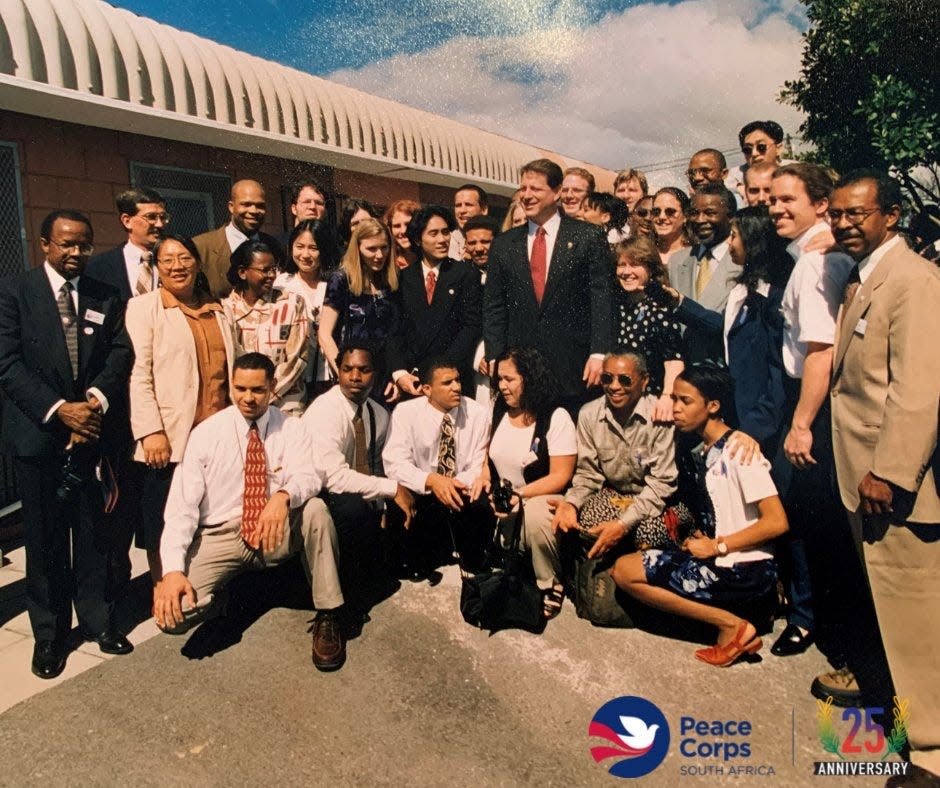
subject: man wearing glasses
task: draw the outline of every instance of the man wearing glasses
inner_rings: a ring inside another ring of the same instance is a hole
[[[89,218],[74,210],[57,210],[42,220],[39,242],[46,261],[42,266],[5,279],[0,290],[0,389],[3,395],[2,430],[4,449],[13,455],[22,506],[26,560],[27,607],[35,641],[31,671],[44,680],[60,675],[66,664],[66,638],[71,629],[73,602],[83,636],[97,642],[103,653],[124,654],[132,650],[130,642],[111,624],[112,607],[106,595],[108,553],[98,537],[106,494],[113,500],[113,488],[104,484],[110,477],[108,460],[127,446],[114,443],[113,415],[126,395],[133,354],[124,326],[124,306],[117,291],[82,273],[93,250],[93,236]]]
[[[716,149],[702,149],[694,154],[690,160],[687,175],[692,194],[696,192],[706,183],[723,183],[728,174],[727,164],[724,155]]]

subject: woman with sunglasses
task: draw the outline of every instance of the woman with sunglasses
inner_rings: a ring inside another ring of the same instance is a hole
[[[296,293],[278,290],[273,287],[278,271],[278,253],[265,242],[248,240],[242,243],[232,254],[227,279],[234,289],[222,302],[226,317],[233,329],[237,356],[249,352],[259,352],[269,357],[276,365],[273,403],[287,415],[301,416],[306,400],[305,372],[309,347],[308,341],[309,321],[304,299]]]
[[[668,283],[668,274],[653,243],[648,237],[636,236],[614,245],[617,284],[613,286],[615,345],[630,351],[642,353],[646,359],[649,376],[648,392],[657,398],[653,413],[653,420],[667,422],[672,419],[671,384],[683,367],[681,328],[672,315],[670,309],[656,302],[649,294],[650,288]]]
[[[690,206],[690,200],[684,191],[675,187],[664,187],[654,194],[651,215],[653,236],[664,266],[668,266],[669,259],[672,254],[688,249],[691,245],[686,228],[686,221]]]

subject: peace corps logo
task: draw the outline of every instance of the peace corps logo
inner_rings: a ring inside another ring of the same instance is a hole
[[[667,720],[659,708],[644,698],[633,696],[624,696],[609,701],[599,708],[591,721],[588,732],[592,745],[590,751],[596,763],[602,763],[614,759],[607,768],[609,773],[619,778],[635,778],[647,775],[662,763],[668,752],[670,741],[670,734]]]

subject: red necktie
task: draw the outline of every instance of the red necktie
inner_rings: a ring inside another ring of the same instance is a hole
[[[258,520],[267,500],[267,475],[264,448],[256,422],[252,422],[249,432],[249,437],[244,466],[244,482],[243,511],[240,535],[251,548],[257,549],[260,544],[260,534],[258,530]]]
[[[544,294],[546,274],[546,242],[545,240],[546,232],[543,227],[539,226],[536,232],[532,247],[530,261],[530,269],[533,282],[536,299],[540,305]]]
[[[427,274],[425,283],[427,302],[430,305],[432,301],[436,285],[436,272],[432,269]]]

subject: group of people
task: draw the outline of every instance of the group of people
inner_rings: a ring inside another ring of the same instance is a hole
[[[156,624],[174,634],[225,611],[226,584],[238,571],[268,567],[300,552],[316,610],[311,657],[321,671],[345,662],[344,626],[363,612],[363,589],[381,572],[422,581],[455,556],[466,572],[480,571],[518,517],[547,620],[558,614],[568,593],[565,555],[600,563],[627,598],[658,611],[715,626],[716,640],[694,656],[723,667],[759,650],[769,623],[757,612],[784,592],[788,623],[771,652],[786,657],[817,643],[834,669],[813,681],[813,694],[846,705],[890,707],[894,693],[912,699],[909,743],[923,769],[940,774],[940,699],[931,664],[936,629],[927,623],[940,594],[937,426],[940,403],[940,362],[924,338],[940,327],[940,271],[911,250],[901,231],[902,198],[896,181],[877,171],[836,174],[818,164],[782,161],[783,130],[773,121],[755,121],[739,133],[746,165],[731,174],[717,149],[698,150],[688,163],[689,192],[672,185],[650,194],[644,173],[624,169],[610,193],[597,192],[590,172],[541,159],[526,164],[502,225],[490,216],[487,192],[470,183],[456,190],[453,209],[399,199],[382,212],[364,200],[350,200],[335,225],[327,214],[331,196],[313,180],[297,185],[290,204],[295,225],[278,238],[265,233],[265,188],[247,179],[233,184],[227,225],[191,239],[175,234],[160,193],[132,188],[116,200],[127,243],[94,257],[91,222],[77,210],[54,210],[40,228],[43,266],[5,281],[0,292],[0,381],[5,449],[13,455],[23,504],[29,612],[36,641],[32,671],[50,679],[64,668],[73,602],[83,633],[110,654],[132,649],[110,614],[129,576],[130,534],[148,552]]]

